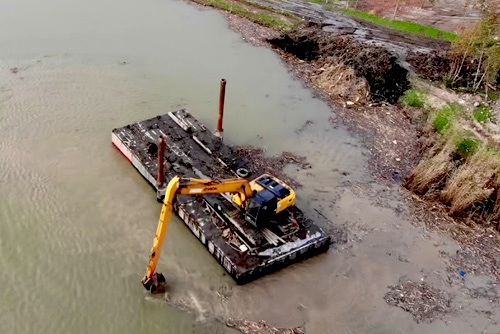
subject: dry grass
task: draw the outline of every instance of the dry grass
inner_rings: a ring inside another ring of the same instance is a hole
[[[316,62],[315,67],[316,71],[312,73],[311,77],[313,84],[325,92],[332,97],[344,99],[359,103],[366,103],[369,98],[369,87],[367,82],[364,78],[357,76],[355,70],[351,67],[339,62],[333,57],[328,57]]]
[[[410,190],[427,198],[437,199],[449,206],[449,213],[453,215],[466,216],[474,215],[484,223],[494,223],[500,219],[500,155],[495,151],[483,147],[469,156],[457,158],[459,149],[456,145],[456,138],[449,138],[441,148],[434,147],[435,154],[424,160],[415,168],[412,174],[407,180],[406,187]]]
[[[496,191],[495,198],[493,203],[492,208],[485,217],[486,220],[490,222],[491,221],[498,221],[500,218],[500,190],[497,189]]]
[[[428,133],[434,133],[433,146],[427,154],[428,158],[421,161],[407,180],[406,187],[410,190],[427,198],[439,200],[450,207],[449,214],[477,218],[482,221],[489,223],[500,218],[500,161],[500,153],[489,144],[488,136],[484,137],[473,126],[472,117],[461,107],[450,105],[446,108],[431,112],[426,129]]]
[[[453,170],[454,164],[450,155],[454,151],[455,147],[450,140],[440,147],[439,143],[433,147],[434,155],[428,159],[421,162],[414,170],[412,174],[407,181],[407,188],[412,191],[419,194],[428,194],[430,190],[437,187],[441,183],[446,180],[447,175]]]
[[[475,154],[469,159],[452,175],[451,175],[441,196],[444,203],[451,204],[450,214],[461,213],[475,204],[488,200],[498,186],[499,188],[500,168],[500,159],[496,155],[490,154],[483,149]]]

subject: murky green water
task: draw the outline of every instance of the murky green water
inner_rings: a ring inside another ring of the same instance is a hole
[[[364,178],[365,158],[357,140],[328,123],[331,111],[290,75],[272,50],[250,46],[229,29],[223,16],[212,10],[199,10],[184,2],[171,0],[2,0],[0,6],[0,333],[218,333],[233,332],[215,318],[263,319],[276,326],[305,326],[309,333],[376,333],[425,332],[428,327],[416,327],[403,311],[387,306],[382,298],[388,284],[396,282],[400,272],[419,274],[419,264],[410,266],[387,257],[388,249],[396,248],[417,262],[428,243],[415,244],[412,236],[393,227],[405,224],[391,210],[377,208],[368,201],[342,191],[344,185]],[[337,224],[356,223],[378,232],[350,251],[336,249],[243,286],[237,286],[181,222],[172,223],[159,267],[171,284],[170,296],[175,306],[148,296],[141,285],[160,209],[153,190],[111,145],[110,132],[114,128],[185,106],[204,123],[215,128],[219,81],[224,76],[228,81],[224,140],[231,144],[258,145],[273,154],[287,149],[306,156],[313,166],[312,170],[288,170],[305,186],[299,190],[299,205],[307,210],[319,209]],[[178,308],[179,304],[190,309],[189,313]]]

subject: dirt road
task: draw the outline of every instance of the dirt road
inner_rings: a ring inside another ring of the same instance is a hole
[[[406,57],[406,55],[410,50],[416,52],[429,52],[448,48],[449,42],[414,35],[400,32],[379,26],[351,17],[346,16],[332,10],[328,10],[319,3],[296,0],[254,0],[254,2],[301,16],[308,21],[316,23],[320,25],[323,31],[340,34],[347,34],[352,36],[362,43],[369,45],[381,46],[392,52],[396,53],[403,61]]]

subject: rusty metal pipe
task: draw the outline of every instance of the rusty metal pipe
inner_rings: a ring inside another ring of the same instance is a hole
[[[222,78],[221,83],[220,90],[219,109],[219,113],[217,131],[221,135],[223,131],[223,120],[224,108],[225,96],[226,84],[226,80]]]
[[[162,187],[164,183],[164,158],[166,146],[166,142],[162,135],[159,140],[158,149],[158,175],[157,177],[158,187]]]

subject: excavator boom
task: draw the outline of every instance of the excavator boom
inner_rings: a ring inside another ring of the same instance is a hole
[[[248,181],[244,179],[226,179],[222,181],[197,179],[182,179],[176,176],[169,183],[167,187],[160,217],[150,256],[150,259],[146,274],[142,281],[145,288],[153,293],[160,293],[165,292],[165,279],[161,273],[156,273],[156,269],[162,248],[163,243],[173,211],[173,206],[175,199],[178,194],[191,195],[227,193],[237,193],[242,203],[246,203],[247,199],[253,196],[253,191]]]
[[[258,228],[264,226],[277,214],[295,203],[295,192],[285,184],[272,176],[265,174],[250,182],[242,178],[218,180],[210,180],[174,177],[168,184],[154,241],[146,274],[142,281],[145,288],[153,293],[161,293],[166,291],[165,279],[161,273],[157,273],[156,269],[169,223],[173,212],[174,203],[177,195],[191,195],[233,193],[232,201],[245,212],[245,219]]]

